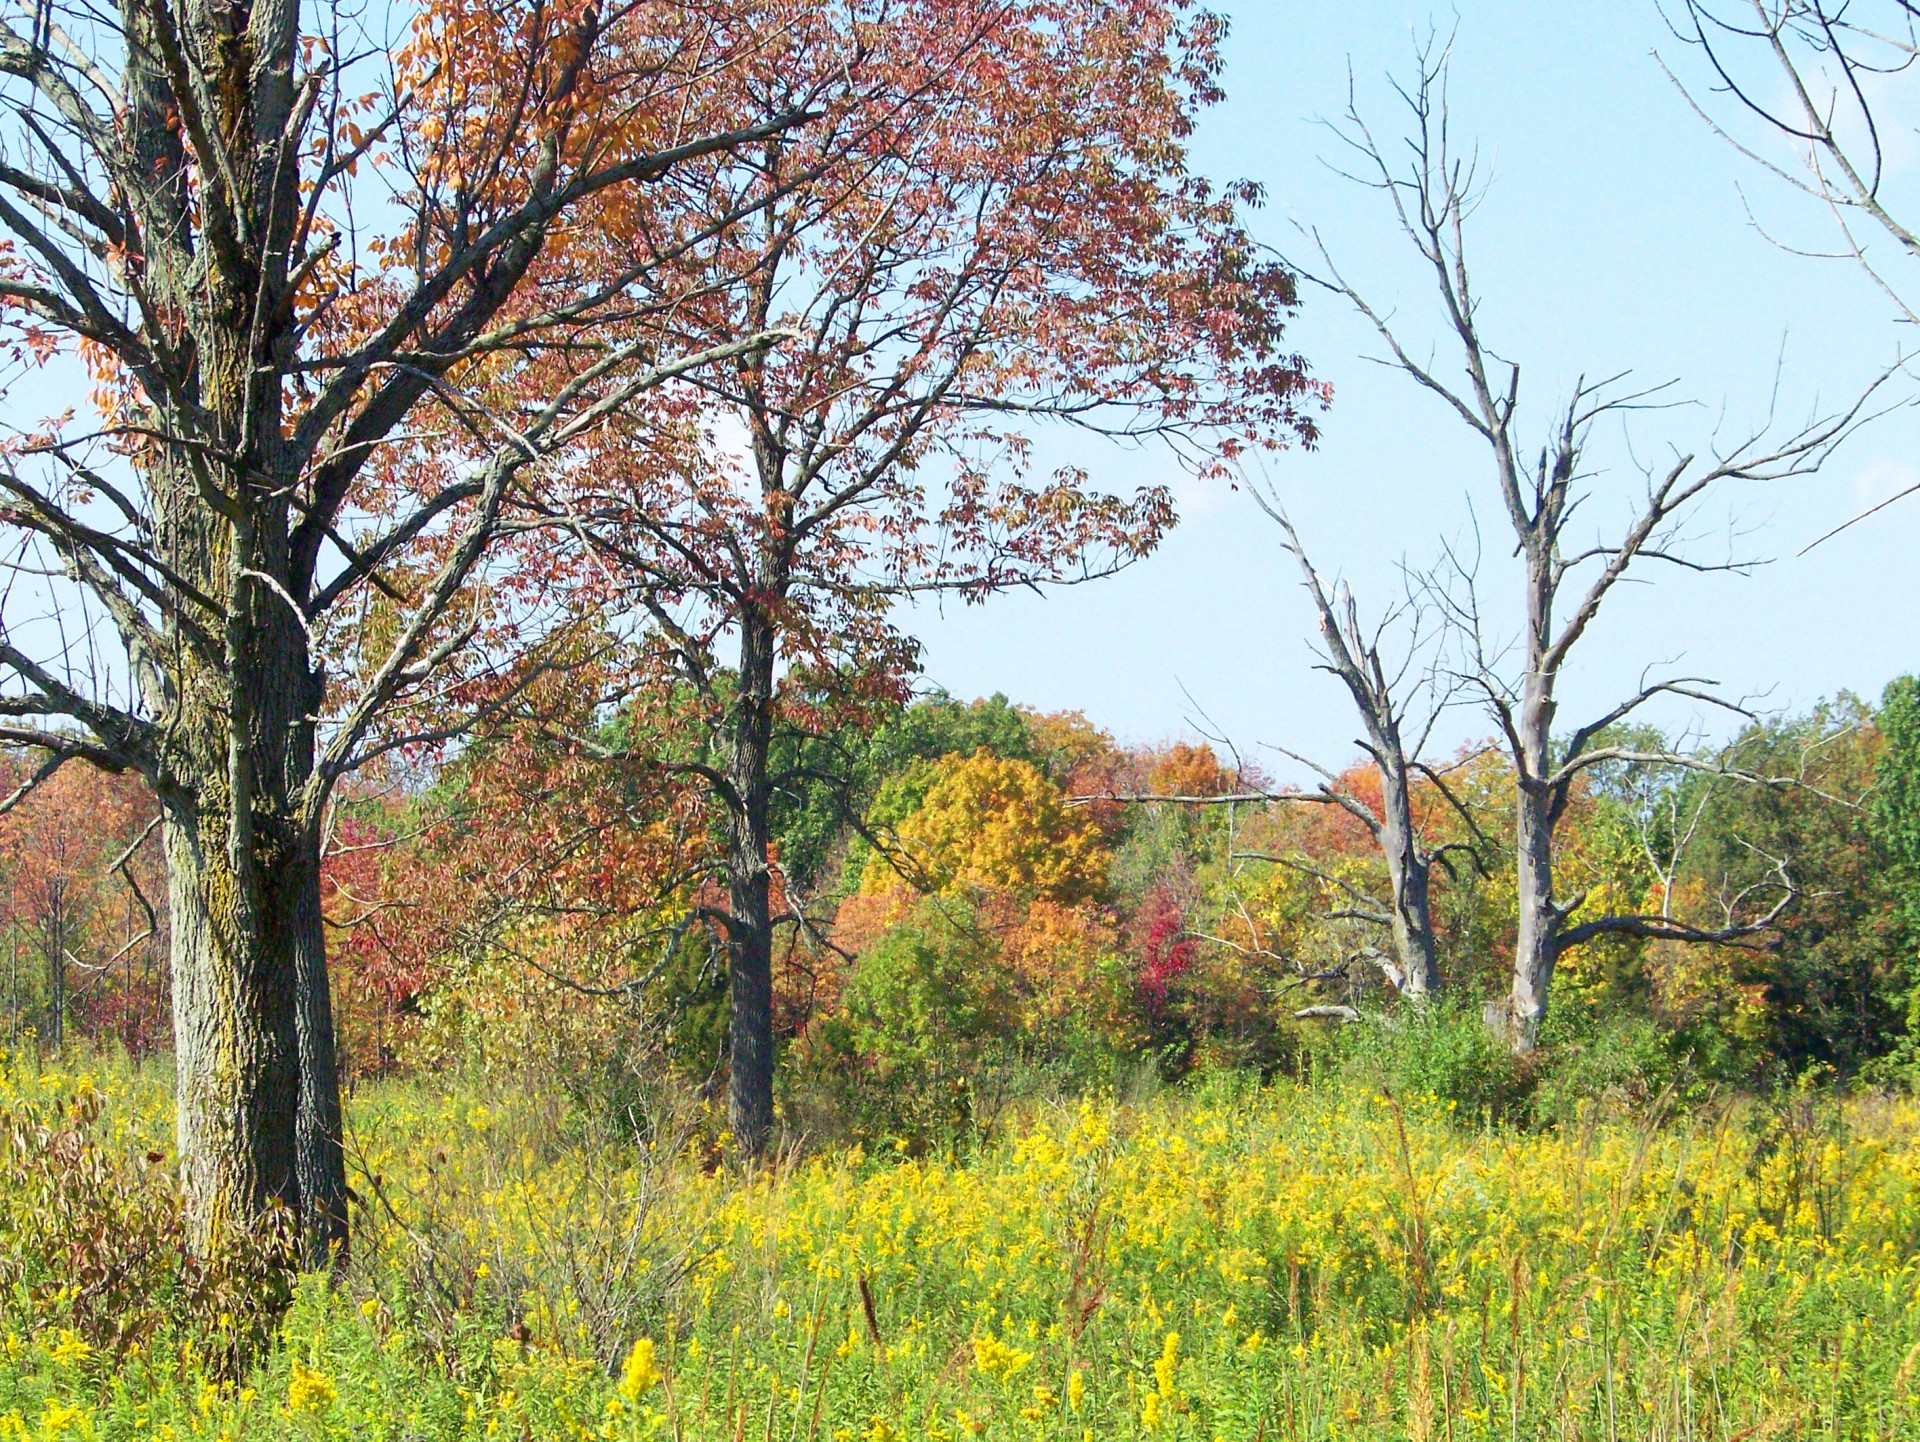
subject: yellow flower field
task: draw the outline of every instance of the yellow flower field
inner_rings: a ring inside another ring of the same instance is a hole
[[[889,1442],[893,1439],[1637,1438],[1920,1437],[1920,1105],[1908,1097],[1707,1109],[1658,1124],[1602,1118],[1537,1134],[1463,1127],[1438,1103],[1342,1086],[1208,1087],[1134,1108],[1107,1102],[1037,1109],[964,1161],[842,1154],[808,1159],[741,1181],[700,1146],[608,1147],[549,1099],[379,1088],[355,1100],[357,1252],[337,1287],[305,1282],[271,1347],[238,1376],[217,1365],[223,1316],[199,1299],[128,1329],[88,1307],[86,1289],[111,1284],[23,1248],[74,1242],[30,1208],[49,1206],[35,1136],[119,1181],[77,1201],[137,1237],[145,1148],[165,1132],[166,1093],[154,1080],[41,1075],[17,1060],[4,1073],[4,1346],[0,1348],[0,1438],[730,1439],[734,1442]]]

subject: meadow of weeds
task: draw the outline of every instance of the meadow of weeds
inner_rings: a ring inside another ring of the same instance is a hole
[[[1909,1097],[1706,1104],[1636,1117],[1591,1113],[1545,1131],[1467,1123],[1443,1102],[1345,1083],[1202,1086],[1142,1103],[1037,1104],[961,1157],[837,1151],[739,1177],[707,1142],[665,1127],[653,1146],[610,1143],[548,1096],[386,1084],[354,1100],[356,1251],[338,1282],[303,1281],[270,1341],[247,1348],[246,1268],[203,1274],[181,1260],[165,1161],[169,1098],[153,1075],[103,1064],[91,1076],[12,1057],[0,1071],[0,1439],[714,1439],[718,1442],[962,1442],[966,1439],[1600,1438],[1920,1438],[1920,1105]]]

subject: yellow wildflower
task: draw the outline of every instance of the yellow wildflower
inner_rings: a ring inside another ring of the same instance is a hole
[[[1026,1367],[1032,1359],[1033,1353],[1016,1349],[990,1335],[972,1338],[976,1369],[987,1377],[1003,1381],[1008,1380]]]
[[[636,1400],[659,1382],[661,1375],[657,1368],[655,1342],[649,1337],[642,1337],[635,1342],[624,1364],[618,1388],[619,1392],[630,1400]]]
[[[82,1407],[71,1404],[62,1404],[48,1398],[40,1422],[40,1437],[47,1439],[59,1438],[70,1433],[80,1437],[92,1437],[93,1431],[90,1421]]]
[[[58,1339],[49,1352],[50,1359],[57,1364],[76,1364],[85,1362],[93,1353],[89,1343],[70,1330],[63,1328],[59,1330]]]
[[[317,1413],[325,1410],[337,1399],[337,1389],[332,1379],[322,1373],[307,1367],[296,1360],[292,1365],[287,1394],[287,1409],[290,1415],[308,1411]]]
[[[1177,1331],[1169,1331],[1166,1335],[1161,1355],[1156,1361],[1153,1368],[1159,1397],[1170,1402],[1175,1396],[1174,1379],[1178,1358],[1180,1336]]]

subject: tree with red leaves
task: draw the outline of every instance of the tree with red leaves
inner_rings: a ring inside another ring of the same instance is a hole
[[[1185,913],[1171,888],[1158,884],[1144,900],[1133,922],[1140,937],[1140,956],[1136,985],[1137,995],[1151,1022],[1162,1022],[1172,986],[1193,967],[1197,949],[1195,941],[1187,935]]]
[[[1258,198],[1250,186],[1217,190],[1187,170],[1187,144],[1198,112],[1217,99],[1224,21],[1179,0],[868,0],[795,26],[763,52],[754,94],[775,112],[793,103],[792,82],[858,34],[885,86],[827,109],[819,123],[737,150],[726,173],[731,205],[754,214],[724,240],[726,282],[690,304],[715,342],[744,333],[785,333],[786,342],[690,374],[688,426],[703,429],[704,466],[691,481],[636,466],[639,442],[608,439],[567,512],[618,565],[651,630],[664,683],[679,688],[702,754],[676,764],[708,787],[724,834],[724,904],[712,910],[731,963],[731,1117],[742,1150],[759,1153],[772,1131],[771,961],[779,928],[812,926],[802,908],[774,909],[773,816],[781,795],[822,768],[775,764],[781,746],[901,696],[917,647],[892,619],[900,599],[951,592],[974,602],[1008,587],[1073,582],[1107,574],[1150,552],[1175,518],[1164,487],[1109,495],[1073,466],[1037,476],[1032,429],[1042,423],[1131,442],[1162,441],[1195,472],[1218,476],[1244,447],[1310,439],[1321,391],[1280,341],[1296,298],[1291,274],[1258,258],[1238,215]]]
[[[726,193],[721,156],[809,121],[816,87],[846,86],[861,42],[791,79],[771,112],[742,81],[769,41],[821,8],[800,0],[430,1],[401,10],[340,4],[53,0],[0,30],[0,355],[20,366],[52,360],[61,394],[93,380],[92,404],[10,430],[0,447],[0,521],[8,570],[0,619],[0,743],[30,752],[29,785],[73,759],[144,779],[159,802],[168,867],[181,1181],[195,1247],[209,1253],[283,1207],[301,1219],[309,1263],[336,1261],[346,1234],[346,1188],[320,888],[320,851],[335,787],[373,756],[458,733],[479,681],[522,639],[501,617],[539,596],[545,577],[514,579],[499,546],[528,493],[594,429],[684,368],[771,344],[777,337],[737,329],[692,352],[674,321],[693,286],[725,272],[714,242],[762,197]]]
[[[70,1017],[88,1011],[117,1017],[123,1042],[137,1043],[151,1036],[153,1019],[136,1014],[141,1000],[125,995],[110,1000],[116,978],[125,992],[134,963],[146,959],[164,926],[154,874],[157,857],[154,799],[135,778],[106,776],[84,770],[66,770],[49,778],[0,821],[0,922],[36,952],[45,977],[44,1002],[37,1024],[41,1039],[57,1050],[65,1044]],[[8,995],[17,1020],[19,997]]]

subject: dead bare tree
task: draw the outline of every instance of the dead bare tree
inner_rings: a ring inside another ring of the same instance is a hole
[[[1431,848],[1423,838],[1413,810],[1418,782],[1424,777],[1477,834],[1473,819],[1454,797],[1440,772],[1420,759],[1452,694],[1434,694],[1434,669],[1419,670],[1431,608],[1413,593],[1371,629],[1363,626],[1351,589],[1343,584],[1330,589],[1315,568],[1284,506],[1261,486],[1249,484],[1254,500],[1282,530],[1285,546],[1296,561],[1317,615],[1324,670],[1338,678],[1348,691],[1366,734],[1358,743],[1376,772],[1382,790],[1379,807],[1352,792],[1333,772],[1288,752],[1322,778],[1319,796],[1350,813],[1376,841],[1388,873],[1389,895],[1384,904],[1361,897],[1346,913],[1391,929],[1394,963],[1384,969],[1397,990],[1418,1004],[1438,990],[1441,982],[1430,903],[1432,870],[1449,852],[1474,850],[1457,842]],[[1382,654],[1390,628],[1404,618],[1410,627],[1400,661],[1388,662]],[[1421,696],[1426,698],[1425,715],[1415,716]]]
[[[1661,59],[1664,70],[1702,121],[1739,154],[1828,213],[1836,231],[1838,250],[1787,249],[1821,258],[1839,258],[1857,265],[1892,304],[1898,320],[1920,324],[1920,297],[1913,278],[1920,258],[1920,220],[1889,195],[1889,137],[1898,122],[1890,114],[1899,95],[1892,84],[1920,63],[1920,4],[1912,0],[1678,0],[1660,0],[1659,10],[1679,44],[1705,58],[1706,83],[1688,83]],[[1919,490],[1916,484],[1874,504],[1819,541]],[[1885,258],[1874,253],[1875,234],[1893,241],[1894,254]]]
[[[1463,233],[1477,196],[1474,160],[1450,149],[1446,97],[1447,53],[1429,44],[1418,54],[1418,77],[1412,88],[1396,87],[1411,113],[1404,170],[1390,159],[1352,105],[1342,135],[1359,160],[1358,182],[1385,195],[1396,222],[1430,272],[1464,376],[1452,381],[1407,348],[1394,324],[1343,277],[1322,245],[1319,283],[1348,299],[1371,324],[1387,348],[1386,362],[1444,401],[1486,447],[1494,486],[1521,564],[1523,630],[1514,675],[1506,648],[1491,645],[1478,600],[1477,568],[1450,550],[1452,575],[1434,578],[1432,593],[1443,604],[1460,645],[1458,677],[1484,700],[1515,771],[1518,925],[1510,994],[1498,1020],[1518,1053],[1536,1046],[1556,961],[1569,948],[1609,933],[1707,944],[1736,941],[1768,928],[1791,902],[1795,888],[1783,864],[1774,877],[1779,900],[1758,914],[1738,909],[1720,926],[1697,926],[1669,916],[1611,915],[1573,920],[1587,898],[1555,896],[1555,834],[1583,774],[1605,762],[1732,770],[1696,756],[1612,745],[1607,734],[1656,698],[1677,697],[1738,711],[1705,677],[1645,678],[1637,691],[1556,740],[1559,683],[1572,654],[1616,586],[1635,568],[1658,561],[1698,572],[1745,571],[1746,562],[1703,562],[1687,555],[1682,525],[1714,488],[1727,481],[1777,480],[1812,473],[1862,421],[1874,387],[1843,412],[1811,422],[1773,442],[1765,425],[1728,449],[1676,454],[1667,465],[1644,470],[1646,488],[1613,538],[1576,542],[1569,528],[1588,492],[1580,488],[1583,460],[1595,423],[1653,407],[1667,388],[1628,390],[1622,376],[1576,383],[1569,399],[1554,411],[1536,460],[1529,461],[1520,439],[1520,366],[1501,359],[1480,331],[1480,297],[1472,284]]]

